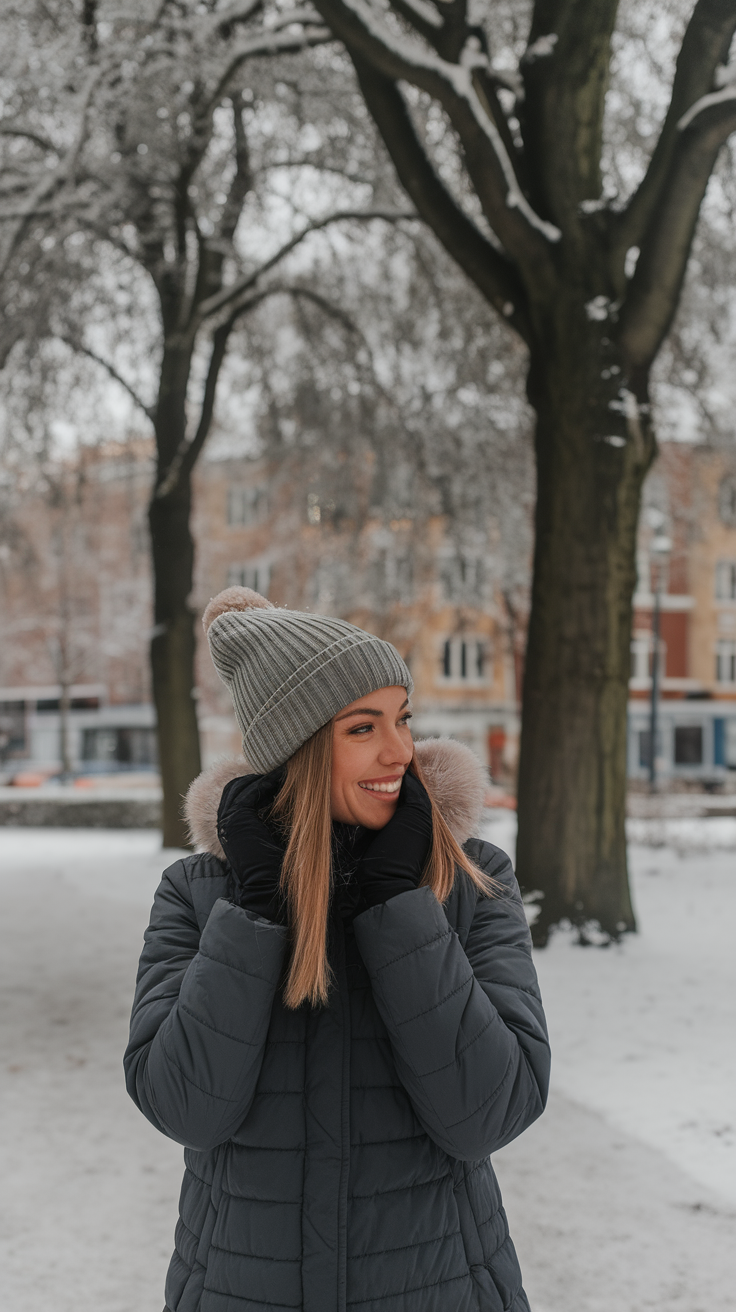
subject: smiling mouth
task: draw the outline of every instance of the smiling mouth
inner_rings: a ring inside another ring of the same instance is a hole
[[[359,783],[358,786],[365,791],[391,796],[395,796],[400,790],[403,776],[394,780],[381,783]]]

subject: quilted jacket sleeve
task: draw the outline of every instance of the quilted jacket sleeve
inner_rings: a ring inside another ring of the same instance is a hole
[[[483,843],[481,865],[503,885],[504,893],[489,899],[479,897],[464,948],[430,889],[421,888],[401,894],[359,916],[354,925],[358,945],[370,976],[376,1004],[389,1032],[399,1076],[428,1135],[453,1157],[472,1161],[490,1154],[520,1134],[544,1110],[549,1078],[549,1045],[525,916],[509,859],[497,849]]]
[[[221,899],[215,902],[201,935],[192,904],[184,862],[180,861],[166,871],[157,891],[138,972],[128,1046],[124,1059],[127,1090],[145,1116],[159,1129],[178,1142],[198,1150],[209,1149],[229,1139],[249,1110],[261,1066],[274,996],[280,980],[287,943],[287,931]]]

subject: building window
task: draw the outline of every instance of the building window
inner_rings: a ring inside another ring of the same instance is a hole
[[[480,605],[485,592],[487,572],[485,559],[481,555],[458,552],[451,555],[442,553],[439,558],[438,571],[443,600],[457,604],[464,601]]]
[[[736,769],[736,718],[730,718],[725,720],[724,729],[724,763],[730,769]]]
[[[265,486],[234,485],[228,489],[227,514],[229,526],[248,526],[262,521],[268,513],[268,492]]]
[[[674,759],[675,765],[700,765],[703,761],[703,730],[701,725],[688,725],[686,726],[675,726],[674,735]]]
[[[643,768],[649,769],[651,765],[651,731],[648,729],[638,731],[639,757],[639,765]],[[662,737],[660,731],[657,731],[656,739],[657,751],[657,758],[660,759],[662,755]]]
[[[714,742],[713,760],[715,765],[732,769],[736,769],[736,717],[724,718],[716,717],[713,722]]]
[[[478,685],[487,682],[490,674],[490,660],[487,639],[474,637],[454,637],[446,639],[442,646],[440,666],[442,680]]]
[[[722,522],[730,526],[736,526],[736,477],[728,476],[722,480],[719,489],[719,512]]]
[[[227,572],[227,586],[240,586],[248,588],[264,596],[268,595],[270,584],[270,564],[262,562],[253,563],[235,564],[230,565]]]
[[[736,601],[736,560],[719,560],[716,566],[715,589],[716,598],[720,600]]]
[[[413,599],[414,565],[412,554],[407,551],[396,551],[391,548],[382,548],[377,551],[372,563],[372,585],[376,600],[379,605],[386,602],[403,602],[408,604]]]
[[[653,642],[651,633],[635,635],[631,643],[631,679],[642,682],[651,681],[653,662]],[[658,676],[661,681],[666,675],[666,645],[660,637],[659,643],[658,662]]]
[[[644,681],[650,677],[650,650],[651,644],[650,635],[638,636],[631,641],[631,678],[635,680]]]
[[[151,766],[157,763],[157,754],[156,732],[154,728],[139,726],[130,727],[104,727],[84,729],[82,735],[82,758],[85,763],[120,767]]]
[[[8,759],[14,755],[18,756],[22,755],[26,748],[25,701],[1,701],[0,706],[0,760]]]
[[[716,682],[720,684],[736,684],[736,641],[730,640],[725,640],[717,643],[716,650]]]

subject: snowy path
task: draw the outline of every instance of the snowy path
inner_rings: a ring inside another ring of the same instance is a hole
[[[691,848],[683,857],[668,849],[634,848],[635,891],[641,937],[611,952],[574,949],[561,937],[538,960],[555,1048],[554,1089],[546,1117],[496,1159],[534,1312],[706,1312],[736,1308],[734,1119],[736,1000],[729,935],[736,909],[736,855],[724,849],[699,856]],[[160,1312],[181,1170],[181,1150],[151,1129],[124,1094],[120,1065],[137,957],[153,891],[164,863],[153,832],[0,830],[0,888],[3,909],[0,981],[0,1262],[3,1312]],[[487,836],[508,848],[512,816],[491,823]]]

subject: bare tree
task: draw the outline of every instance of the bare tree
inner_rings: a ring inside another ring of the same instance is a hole
[[[736,127],[735,71],[727,62],[736,23],[734,0],[700,0],[688,10],[666,111],[644,174],[628,195],[604,191],[604,117],[619,7],[618,0],[544,0],[492,3],[470,12],[464,0],[443,4],[413,0],[315,0],[352,58],[365,99],[416,209],[485,297],[530,348],[528,395],[536,411],[537,506],[533,595],[526,658],[519,792],[518,873],[527,891],[539,894],[538,943],[563,917],[581,926],[593,920],[611,937],[635,926],[627,879],[624,820],[626,715],[636,526],[642,482],[656,452],[649,391],[649,373],[675,313],[701,204],[721,146]],[[674,27],[684,6],[674,4],[665,11]]]
[[[289,275],[289,259],[310,236],[335,223],[406,217],[409,211],[381,204],[317,205],[279,217],[265,259],[262,252],[269,235],[253,164],[247,126],[275,81],[259,74],[259,60],[277,61],[325,42],[330,35],[315,11],[251,3],[163,4],[152,14],[143,3],[121,13],[113,3],[85,4],[74,65],[90,69],[91,109],[85,114],[88,132],[75,151],[73,177],[76,226],[108,250],[107,283],[120,275],[131,285],[131,269],[145,276],[144,298],[153,290],[160,328],[153,345],[156,359],[155,397],[147,398],[119,361],[87,331],[79,315],[58,332],[68,343],[107,371],[152,422],[158,464],[149,510],[154,578],[154,621],[151,656],[164,800],[164,843],[173,846],[186,842],[180,801],[200,765],[194,682],[195,621],[189,602],[193,577],[194,545],[190,529],[192,472],[210,431],[219,376],[233,329],[252,309],[274,293],[307,294]],[[258,241],[247,246],[247,219],[257,229]]]

